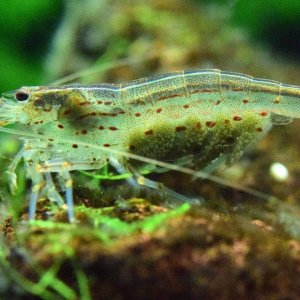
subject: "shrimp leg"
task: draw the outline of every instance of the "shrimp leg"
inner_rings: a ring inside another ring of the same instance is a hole
[[[142,186],[152,189],[161,191],[163,193],[181,202],[187,202],[193,204],[199,201],[195,201],[195,199],[192,199],[176,192],[166,187],[162,183],[154,181],[145,177],[142,175],[134,168],[131,165],[127,164],[127,168],[122,165],[117,159],[112,156],[110,156],[109,161],[112,166],[120,173],[125,173],[129,172],[133,174],[133,177],[127,179],[127,180],[133,187]]]
[[[8,176],[9,188],[12,194],[15,194],[17,186],[17,180],[16,169],[24,154],[25,150],[25,146],[23,146],[19,151],[16,156],[15,156],[5,172],[7,175]]]

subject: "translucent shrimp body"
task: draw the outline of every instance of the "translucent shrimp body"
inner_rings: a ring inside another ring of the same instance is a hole
[[[14,170],[19,158],[24,157],[28,175],[33,181],[30,218],[34,217],[35,205],[38,195],[42,192],[51,199],[62,202],[51,178],[51,173],[58,172],[65,180],[69,219],[74,220],[72,208],[72,182],[69,171],[78,170],[98,169],[109,161],[119,164],[127,169],[129,164],[136,164],[126,159],[126,153],[131,153],[157,160],[168,161],[193,167],[198,170],[210,170],[220,160],[230,163],[239,157],[246,146],[265,132],[274,124],[287,124],[294,118],[300,117],[300,88],[236,73],[225,72],[217,70],[196,70],[179,72],[141,79],[122,84],[74,85],[55,87],[24,87],[12,93],[5,93],[0,103],[0,125],[11,123],[20,124],[19,130],[25,133],[33,132],[48,138],[43,140],[35,139],[27,139],[23,148],[10,168],[10,173],[14,175]],[[82,145],[83,142],[121,151],[124,155],[110,155],[106,152]]]

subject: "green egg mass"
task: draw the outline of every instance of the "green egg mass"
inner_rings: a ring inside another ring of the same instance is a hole
[[[260,118],[254,113],[248,112],[239,117],[229,118],[223,114],[218,114],[213,121],[206,121],[201,118],[189,118],[175,126],[173,120],[158,124],[153,126],[151,130],[145,131],[141,128],[136,129],[131,135],[129,139],[129,148],[132,153],[158,160],[173,162],[182,161],[182,158],[186,157],[186,164],[197,169],[201,169],[207,167],[215,160],[220,157],[225,157],[226,163],[230,164],[235,160],[240,157],[245,147],[253,141],[263,135],[262,133],[268,130],[269,125],[269,120]]]

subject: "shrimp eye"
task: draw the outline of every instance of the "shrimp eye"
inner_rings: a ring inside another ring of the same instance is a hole
[[[19,91],[15,93],[15,99],[18,101],[24,101],[28,100],[29,96],[29,94],[23,91]]]

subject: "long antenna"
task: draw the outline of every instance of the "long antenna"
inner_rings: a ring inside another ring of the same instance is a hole
[[[82,77],[91,75],[103,72],[106,70],[116,68],[120,66],[127,65],[137,64],[154,58],[158,56],[155,55],[151,55],[153,56],[130,58],[126,58],[118,60],[115,62],[108,62],[93,66],[83,70],[73,73],[55,81],[49,84],[49,85],[56,86],[62,85],[73,81]]]

